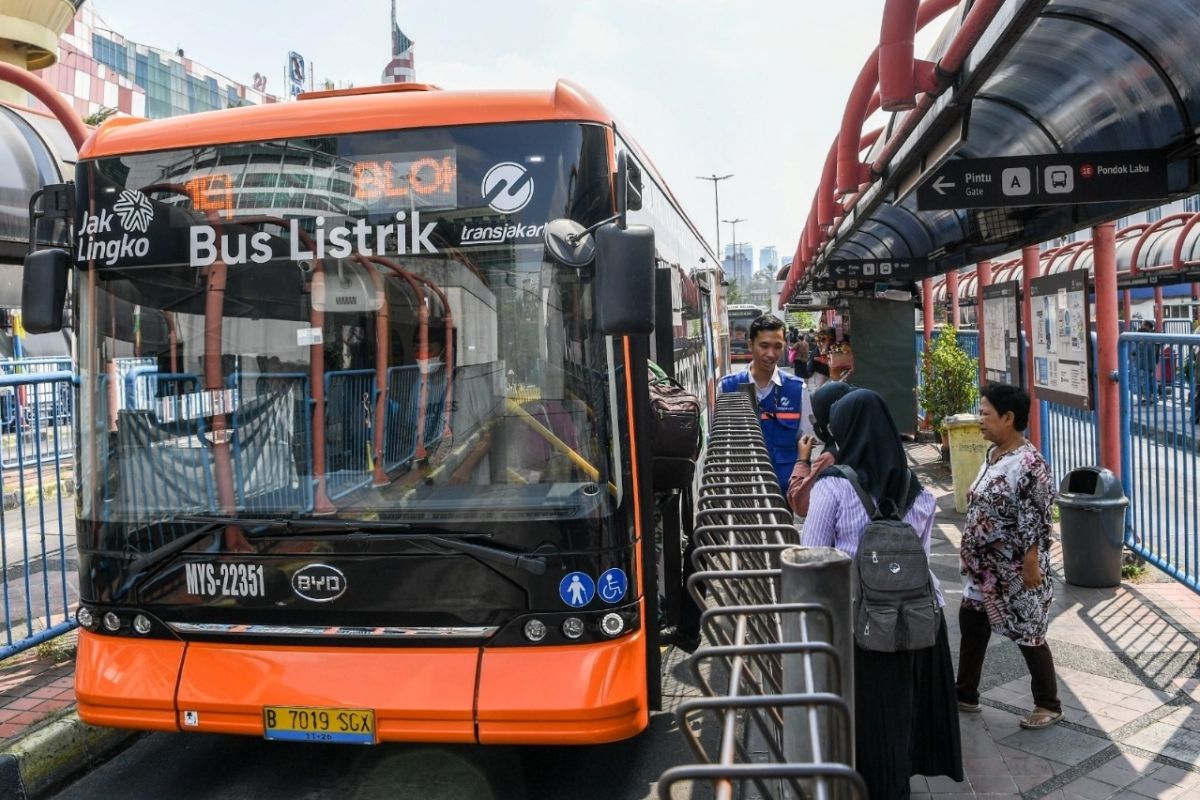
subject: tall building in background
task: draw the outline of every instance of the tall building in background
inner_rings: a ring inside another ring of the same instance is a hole
[[[415,81],[415,68],[413,52],[414,42],[402,32],[396,20],[395,0],[391,1],[392,47],[392,58],[384,68],[381,83],[406,83]]]
[[[87,5],[79,9],[59,40],[59,62],[36,73],[59,90],[83,118],[108,108],[136,116],[159,118],[243,105],[273,102],[277,99],[266,93],[266,78],[259,74],[252,86],[243,85],[186,57],[182,48],[173,52],[129,41],[114,31]],[[41,107],[31,100],[30,106]]]
[[[753,248],[749,243],[725,244],[725,252],[722,266],[728,279],[737,283],[748,284],[753,272]]]
[[[768,269],[772,271],[779,266],[779,258],[776,246],[767,246],[759,249],[759,269]]]

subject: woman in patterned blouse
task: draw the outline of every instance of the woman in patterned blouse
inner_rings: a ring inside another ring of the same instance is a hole
[[[960,658],[956,685],[959,711],[979,712],[979,684],[988,641],[993,631],[1016,641],[1029,669],[1035,709],[1019,721],[1023,728],[1044,728],[1062,719],[1052,656],[1046,638],[1053,589],[1049,577],[1052,502],[1054,497],[1050,469],[1040,453],[1021,435],[1028,423],[1030,398],[1020,387],[992,383],[984,389],[980,405],[982,436],[993,443],[970,491],[960,554],[964,579],[963,600],[960,609]]]

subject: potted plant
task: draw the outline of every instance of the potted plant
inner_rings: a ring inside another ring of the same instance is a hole
[[[972,411],[979,397],[978,374],[978,360],[969,356],[958,344],[956,329],[950,325],[941,329],[940,333],[922,356],[921,366],[922,382],[917,388],[918,405],[925,411],[926,419],[940,440],[944,431],[943,422],[947,418],[956,414]]]

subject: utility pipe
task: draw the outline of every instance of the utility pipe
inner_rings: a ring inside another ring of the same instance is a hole
[[[923,94],[916,107],[905,115],[899,126],[889,138],[879,156],[870,166],[870,174],[881,175],[899,148],[907,139],[932,106],[937,97],[949,87],[965,61],[966,57],[977,43],[1003,4],[1005,0],[975,0],[955,35],[934,69],[936,82],[934,89]],[[927,6],[935,0],[926,0]]]
[[[1194,213],[1187,221],[1184,225],[1177,238],[1173,249],[1171,267],[1177,271],[1183,269],[1184,265],[1182,258],[1182,252],[1185,240],[1190,232],[1200,221],[1200,213]],[[1196,293],[1194,288],[1193,295],[1195,298]]]
[[[26,70],[4,62],[0,62],[0,80],[14,84],[24,89],[45,105],[63,126],[77,151],[81,148],[90,133],[75,110],[53,86],[38,76]]]
[[[880,42],[878,50],[879,82],[882,110],[889,112],[905,111],[914,107],[916,93],[932,91],[935,87],[934,66],[932,62],[915,59],[914,54],[914,43],[920,0],[887,0],[883,11]]]
[[[959,299],[958,295],[959,287],[959,276],[957,270],[952,270],[945,275],[945,284],[947,296],[949,303],[949,323],[957,330],[959,326]]]
[[[869,115],[868,104],[879,82],[879,47],[876,47],[867,58],[851,91],[843,114],[839,137],[836,189],[841,194],[848,194],[857,190],[860,183],[869,178],[869,172],[859,160],[853,146],[859,139],[863,123]],[[958,0],[925,0],[916,13],[915,30],[919,31],[932,21],[958,4]]]

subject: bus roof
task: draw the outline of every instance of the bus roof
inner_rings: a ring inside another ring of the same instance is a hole
[[[395,85],[316,93],[299,101],[240,107],[154,120],[131,117],[109,119],[87,139],[79,152],[80,159],[213,145],[396,129],[507,122],[562,120],[613,124],[613,116],[584,89],[561,79],[552,91],[452,92],[421,85]]]

